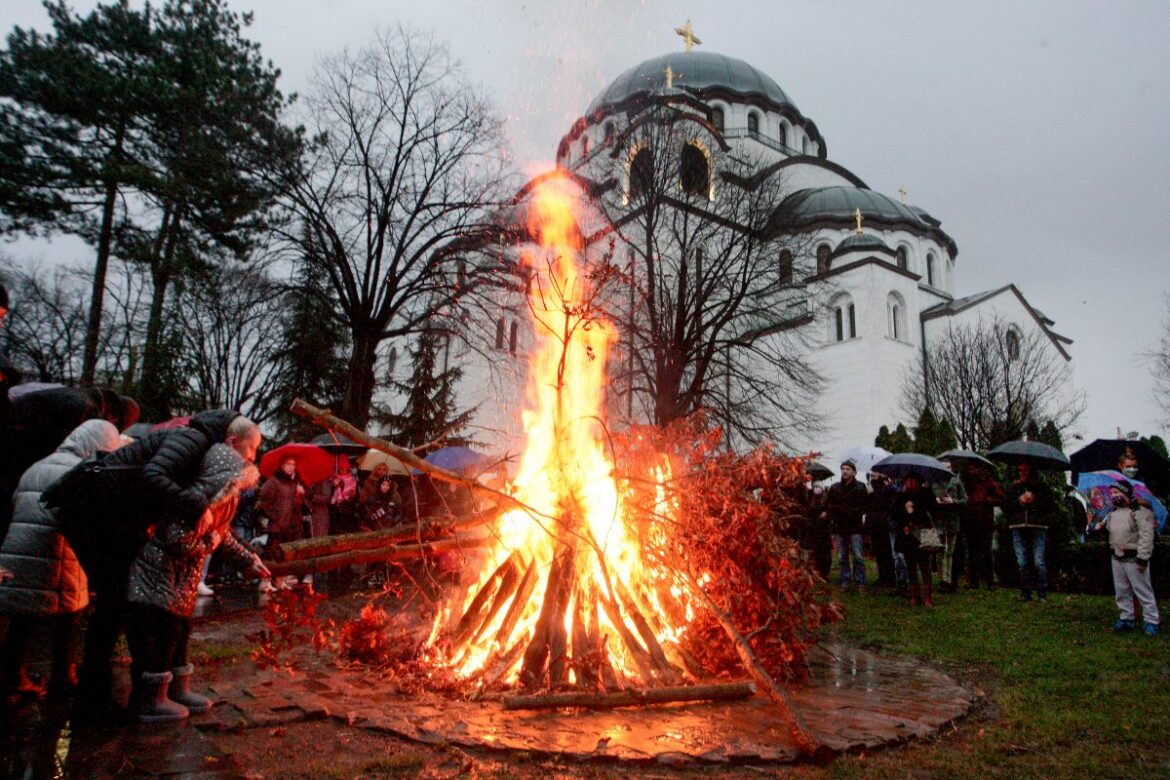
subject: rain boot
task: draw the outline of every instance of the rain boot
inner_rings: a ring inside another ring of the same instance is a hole
[[[933,583],[927,580],[923,585],[924,596],[923,601],[923,605],[928,608],[932,608],[936,605],[933,600]]]
[[[142,691],[136,714],[139,721],[146,723],[171,722],[186,719],[190,713],[186,707],[169,699],[168,693],[173,677],[171,672],[154,673],[142,672]]]
[[[210,699],[190,690],[191,675],[194,669],[193,665],[189,663],[184,666],[178,667],[171,670],[173,677],[168,696],[171,700],[185,706],[193,715],[208,711],[212,705]]]
[[[909,587],[910,597],[910,607],[919,606],[921,602],[920,593],[920,586],[912,583]]]

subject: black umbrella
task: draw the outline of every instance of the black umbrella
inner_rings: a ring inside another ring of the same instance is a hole
[[[949,481],[954,475],[942,461],[928,455],[913,453],[899,453],[888,456],[872,466],[870,471],[879,473],[895,479],[903,479],[913,476],[927,482],[940,482]]]
[[[1079,473],[1106,470],[1119,470],[1119,458],[1129,450],[1136,458],[1138,462],[1136,478],[1145,483],[1157,496],[1166,496],[1170,491],[1170,462],[1144,442],[1132,440],[1114,439],[1098,439],[1070,455],[1074,483]]]
[[[348,455],[361,456],[367,452],[367,446],[355,442],[341,434],[332,431],[315,437],[309,442],[334,455]]]
[[[988,468],[994,469],[995,464],[980,454],[973,451],[961,449],[952,449],[937,456],[938,459],[944,461],[953,461],[971,463],[977,463]]]
[[[1040,442],[1019,440],[1007,442],[996,447],[988,452],[988,457],[993,460],[1008,463],[1028,462],[1033,468],[1040,470],[1065,471],[1071,469],[1070,459],[1062,452],[1054,447]]]
[[[815,460],[810,460],[805,463],[805,471],[814,481],[818,481],[831,478],[836,473],[828,467]]]

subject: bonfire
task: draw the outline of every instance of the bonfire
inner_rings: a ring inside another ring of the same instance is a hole
[[[614,436],[605,425],[606,361],[619,333],[604,314],[608,283],[622,275],[606,261],[586,261],[572,198],[555,176],[539,185],[530,207],[529,232],[535,241],[521,255],[531,281],[527,302],[535,333],[523,419],[526,441],[517,473],[505,491],[495,491],[426,463],[413,453],[364,434],[325,411],[298,401],[293,410],[440,478],[463,484],[495,501],[495,510],[448,525],[444,539],[422,538],[416,528],[376,534],[339,546],[286,545],[286,570],[313,560],[315,568],[473,546],[481,548],[484,565],[477,581],[439,608],[423,653],[424,663],[447,670],[474,696],[503,691],[507,707],[607,706],[745,696],[758,689],[775,701],[805,751],[816,746],[778,679],[798,677],[809,630],[836,613],[813,599],[814,578],[783,531],[783,518],[751,489],[797,485],[803,476],[802,462],[763,452],[742,459],[721,449],[717,431],[694,421],[670,431],[641,429]],[[726,679],[735,665],[755,683]]]

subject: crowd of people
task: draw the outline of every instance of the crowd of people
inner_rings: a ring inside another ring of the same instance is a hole
[[[868,485],[858,479],[856,463],[848,459],[840,465],[841,479],[825,488],[809,480],[800,497],[804,505],[804,523],[795,531],[821,577],[830,581],[834,550],[837,558],[837,581],[841,588],[867,590],[866,551],[875,559],[879,587],[905,592],[911,606],[935,607],[935,578],[943,592],[955,592],[965,576],[967,588],[996,589],[993,547],[999,517],[1007,528],[1018,573],[1021,600],[1047,602],[1049,587],[1046,546],[1058,505],[1054,491],[1026,461],[1017,462],[1015,479],[1001,486],[991,468],[979,461],[949,462],[952,476],[926,484],[913,474],[897,481],[870,472]],[[1156,521],[1150,507],[1135,497],[1133,485],[1123,478],[1109,488],[1110,509],[1086,529],[1107,536],[1112,555],[1112,571],[1119,616],[1113,630],[1123,632],[1137,629],[1135,601],[1141,606],[1141,629],[1149,636],[1157,636],[1160,620],[1149,568],[1156,537]]]

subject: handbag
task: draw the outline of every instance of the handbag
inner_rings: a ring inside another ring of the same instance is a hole
[[[914,532],[919,544],[919,549],[924,552],[931,553],[940,551],[944,549],[941,533],[934,525],[931,519],[931,526],[918,528]]]

